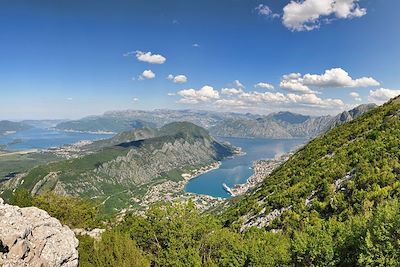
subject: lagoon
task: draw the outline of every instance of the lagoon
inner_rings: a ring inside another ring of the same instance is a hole
[[[222,141],[227,141],[233,145],[241,148],[246,154],[222,161],[221,167],[201,175],[189,181],[185,188],[185,192],[189,192],[217,197],[227,198],[231,196],[224,189],[222,185],[224,183],[231,187],[237,184],[245,183],[249,177],[253,174],[252,166],[254,161],[273,158],[277,156],[290,151],[299,145],[303,144],[308,140],[304,139],[260,139],[238,138],[218,138]]]

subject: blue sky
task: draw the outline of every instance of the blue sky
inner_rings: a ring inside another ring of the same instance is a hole
[[[46,1],[0,0],[0,119],[50,118],[76,118],[118,109],[151,109],[164,108],[181,109],[185,108],[245,112],[267,113],[282,110],[311,114],[332,114],[361,103],[383,101],[400,93],[400,19],[398,15],[400,0],[347,0],[263,1],[241,0],[197,1],[157,1],[97,0],[75,1],[68,0]]]

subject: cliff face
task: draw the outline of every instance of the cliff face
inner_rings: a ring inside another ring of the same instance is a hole
[[[74,234],[67,226],[63,226],[58,220],[49,216],[47,212],[34,207],[22,208],[15,206],[4,204],[0,197],[0,265],[4,267],[19,266],[17,267],[30,266],[73,267],[78,266],[78,254],[77,250],[78,242]]]
[[[337,126],[347,122],[349,122],[353,120],[377,106],[376,104],[362,104],[351,110],[347,111],[345,111],[332,118],[323,131],[326,131],[332,129]]]

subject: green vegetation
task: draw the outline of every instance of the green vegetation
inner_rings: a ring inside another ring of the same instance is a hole
[[[144,216],[129,214],[119,223],[104,219],[94,203],[74,198],[51,195],[31,197],[25,191],[18,191],[14,196],[13,203],[22,206],[34,205],[46,210],[52,215],[71,227],[93,228],[101,225],[108,229],[98,241],[85,236],[79,236],[80,266],[252,266],[397,266],[400,259],[400,205],[398,201],[392,200],[363,215],[358,215],[345,222],[339,222],[334,219],[324,221],[312,218],[300,229],[273,233],[264,229],[252,228],[241,234],[230,227],[223,226],[220,220],[212,214],[199,214],[191,203],[151,207]]]
[[[260,187],[247,195],[232,200],[230,207],[221,214],[198,214],[192,203],[158,205],[151,208],[143,215],[127,214],[122,221],[108,223],[107,230],[98,242],[82,236],[80,247],[80,266],[400,266],[400,97],[396,99],[365,114],[353,121],[337,127],[312,141],[271,174]],[[32,204],[48,210],[67,224],[76,225],[74,218],[66,219],[68,212],[78,212],[75,207],[84,205],[80,217],[85,218],[86,226],[95,225],[98,212],[88,208],[79,201],[64,201],[49,196],[39,201],[40,197],[34,197]],[[13,198],[15,202],[26,206],[27,192]],[[263,228],[249,227],[256,222]],[[62,206],[64,212],[54,207]],[[269,221],[270,214],[276,214]]]
[[[49,162],[59,160],[54,154],[48,153],[32,153],[28,154],[8,153],[6,152],[2,154],[0,151],[0,179],[5,176],[11,173],[17,172],[18,173],[27,171],[36,166],[48,163]]]
[[[50,191],[63,195],[77,195],[87,199],[94,198],[106,208],[107,212],[113,213],[129,206],[139,208],[139,204],[131,199],[142,199],[150,187],[168,180],[177,182],[182,180],[182,174],[194,168],[202,167],[232,155],[233,149],[230,145],[217,143],[203,128],[187,122],[179,122],[169,124],[157,130],[143,129],[120,134],[110,139],[93,143],[93,150],[78,158],[53,162],[35,167],[17,181],[2,184],[0,195],[7,200],[15,188],[24,188],[36,196]],[[140,137],[149,137],[146,139],[136,139]]]
[[[51,192],[47,192],[39,196],[33,196],[25,189],[20,189],[13,192],[10,202],[12,205],[16,205],[20,207],[26,207],[35,206],[48,212],[52,216],[58,219],[63,223],[73,228],[94,228],[102,225],[108,218],[96,203],[78,197],[64,196],[59,196]]]

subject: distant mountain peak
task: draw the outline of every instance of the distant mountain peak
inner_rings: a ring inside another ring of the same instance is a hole
[[[272,117],[273,119],[294,124],[304,123],[306,121],[310,118],[310,116],[294,113],[287,111],[282,111],[272,114]]]

